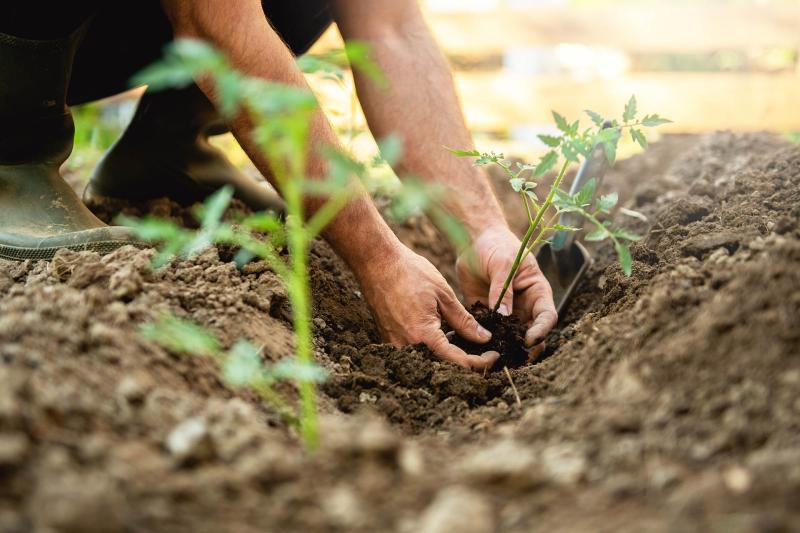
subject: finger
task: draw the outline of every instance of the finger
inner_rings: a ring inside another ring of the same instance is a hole
[[[489,296],[490,306],[494,306],[498,300],[502,291],[510,269],[503,269],[499,272],[493,275],[490,283]],[[498,313],[508,317],[513,309],[513,288],[509,285],[498,308]]]
[[[557,324],[558,316],[552,298],[548,290],[541,297],[537,298],[532,309],[533,323],[526,333],[525,340],[526,347],[532,347],[543,342],[546,335]]]
[[[541,342],[529,349],[529,361],[536,361],[540,355],[544,352],[546,346],[544,342]]]
[[[477,321],[464,307],[458,300],[452,290],[448,287],[446,291],[440,296],[439,303],[439,311],[448,324],[462,337],[471,342],[482,344],[488,342],[491,338],[491,333],[480,325]]]
[[[423,341],[431,350],[435,356],[443,360],[452,362],[461,366],[475,370],[483,370],[489,368],[496,362],[499,357],[499,353],[495,352],[486,352],[480,356],[468,354],[459,348],[449,343],[443,332],[438,329],[432,332],[429,339]]]

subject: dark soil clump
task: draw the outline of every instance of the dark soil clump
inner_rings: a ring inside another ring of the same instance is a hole
[[[524,345],[525,327],[516,316],[504,316],[494,312],[482,303],[477,302],[468,309],[481,325],[492,333],[492,338],[487,344],[479,344],[473,343],[456,334],[451,342],[469,354],[479,354],[489,351],[497,351],[501,356],[490,370],[495,371],[501,370],[505,367],[512,368],[518,368],[529,362],[529,354]]]

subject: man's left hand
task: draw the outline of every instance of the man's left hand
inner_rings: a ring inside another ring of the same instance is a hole
[[[474,240],[471,251],[463,253],[458,259],[456,266],[457,274],[467,305],[479,301],[492,308],[497,301],[518,252],[521,242],[506,226],[497,226],[486,229]],[[498,309],[499,313],[506,315],[513,313],[521,319],[528,328],[525,338],[525,343],[534,357],[543,350],[545,335],[555,326],[557,319],[551,288],[532,255],[528,254],[523,261],[510,287],[506,292]]]

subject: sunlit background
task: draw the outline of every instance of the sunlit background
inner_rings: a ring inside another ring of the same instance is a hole
[[[800,128],[800,2],[793,0],[729,1],[605,0],[423,0],[422,4],[436,37],[451,64],[468,123],[479,147],[530,158],[542,149],[535,135],[551,130],[551,108],[575,119],[588,107],[605,115],[617,116],[629,96],[636,93],[642,110],[670,117],[675,123],[661,130],[666,133],[700,133],[726,129],[738,131],[768,130],[797,139]],[[110,143],[129,118],[135,101],[133,94],[79,110],[78,164],[87,162]],[[312,85],[346,143],[361,156],[371,154],[375,149],[350,88],[313,78]],[[342,46],[336,27],[331,28],[311,52],[318,52]],[[244,155],[237,151],[231,138],[219,140],[235,159],[244,164]],[[634,146],[625,146],[623,156],[636,152]]]

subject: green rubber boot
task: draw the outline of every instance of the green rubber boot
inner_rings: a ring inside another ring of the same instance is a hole
[[[84,200],[88,203],[116,200],[142,201],[166,197],[186,206],[201,201],[225,185],[233,185],[234,195],[255,211],[281,211],[284,203],[275,192],[237,169],[220,150],[209,143],[209,137],[226,132],[227,127],[211,103],[195,84],[183,89],[144,93],[131,123],[120,138],[105,155],[97,167],[84,193]]]
[[[81,28],[66,38],[46,41],[23,39],[0,33],[0,258],[15,260],[36,259],[50,259],[58,249],[89,250],[106,253],[126,244],[137,244],[131,232],[125,228],[106,226],[89,211],[59,173],[59,168],[69,155],[73,146],[74,124],[65,100],[74,54],[83,32]]]

